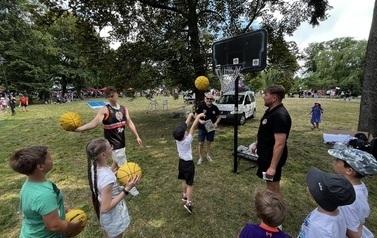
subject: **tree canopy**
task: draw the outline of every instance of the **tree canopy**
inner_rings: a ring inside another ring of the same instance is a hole
[[[358,40],[348,37],[339,38],[324,42],[316,43],[311,43],[308,47],[304,49],[304,74],[303,81],[307,89],[332,89],[338,86],[342,91],[351,90],[354,95],[361,95],[362,74],[365,62],[365,54],[367,42],[366,40]]]
[[[170,87],[191,88],[196,77],[200,75],[211,77],[211,46],[214,41],[262,28],[268,29],[269,35],[269,68],[279,72],[282,77],[275,77],[275,83],[284,83],[288,87],[293,81],[293,76],[298,67],[296,59],[297,47],[294,42],[286,42],[283,36],[292,34],[302,22],[309,21],[314,25],[327,18],[325,11],[331,8],[325,0],[297,1],[261,1],[241,2],[237,0],[229,1],[178,1],[120,0],[108,1],[94,0],[90,1],[72,0],[68,2],[52,0],[19,0],[15,1],[3,0],[0,6],[1,32],[0,53],[8,61],[6,67],[10,80],[10,88],[23,91],[44,91],[57,81],[64,89],[70,83],[80,90],[89,85],[104,86],[112,83],[121,89],[132,87],[140,89],[162,85]],[[106,27],[111,27],[110,37],[105,39],[99,36],[99,32]],[[122,43],[118,49],[111,49],[108,43],[114,39]]]

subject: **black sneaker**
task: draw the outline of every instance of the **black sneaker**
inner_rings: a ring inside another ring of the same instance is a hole
[[[184,206],[189,213],[191,214],[192,212],[192,204],[187,202],[184,204]]]

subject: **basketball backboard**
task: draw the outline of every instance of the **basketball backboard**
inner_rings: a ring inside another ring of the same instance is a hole
[[[267,31],[263,29],[247,33],[230,38],[219,41],[214,43],[212,47],[213,63],[213,71],[222,67],[231,67],[236,66],[241,67],[241,73],[251,72],[255,72],[263,70],[266,66],[267,50]]]

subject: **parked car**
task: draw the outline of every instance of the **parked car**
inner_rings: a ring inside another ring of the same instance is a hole
[[[250,118],[254,118],[256,115],[256,105],[255,96],[253,91],[246,91],[242,92],[239,92],[237,101],[238,103],[238,124],[243,125],[246,123],[246,119]],[[223,94],[219,99],[215,101],[216,106],[219,108],[220,112],[221,122],[234,122],[234,117],[235,93],[234,91],[230,91]]]

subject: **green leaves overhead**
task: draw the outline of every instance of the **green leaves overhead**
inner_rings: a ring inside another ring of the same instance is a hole
[[[134,87],[140,89],[162,85],[170,87],[179,86],[184,89],[193,88],[194,79],[199,75],[210,75],[211,67],[211,45],[217,40],[266,27],[269,33],[269,68],[276,69],[285,81],[291,80],[297,67],[295,44],[284,41],[284,36],[292,34],[302,22],[307,21],[313,16],[321,20],[326,18],[325,12],[329,7],[326,0],[299,1],[288,1],[266,0],[248,1],[234,0],[230,1],[220,0],[199,1],[195,0],[176,1],[156,0],[73,0],[69,1],[59,0],[41,0],[37,1],[19,0],[15,1],[5,0],[0,3],[0,17],[7,20],[9,24],[0,23],[2,34],[0,41],[1,52],[7,60],[19,65],[15,67],[6,69],[12,74],[12,86],[16,89],[31,82],[40,83],[48,88],[55,80],[64,87],[69,83],[79,89],[89,86],[102,87],[109,84],[119,85],[123,88]],[[118,41],[120,45],[119,49],[111,49],[109,45],[110,41]],[[99,37],[99,32],[110,29],[108,38]],[[33,85],[29,84],[28,90],[33,90]],[[28,81],[23,83],[24,77],[28,77]],[[20,64],[20,60],[26,61]]]

